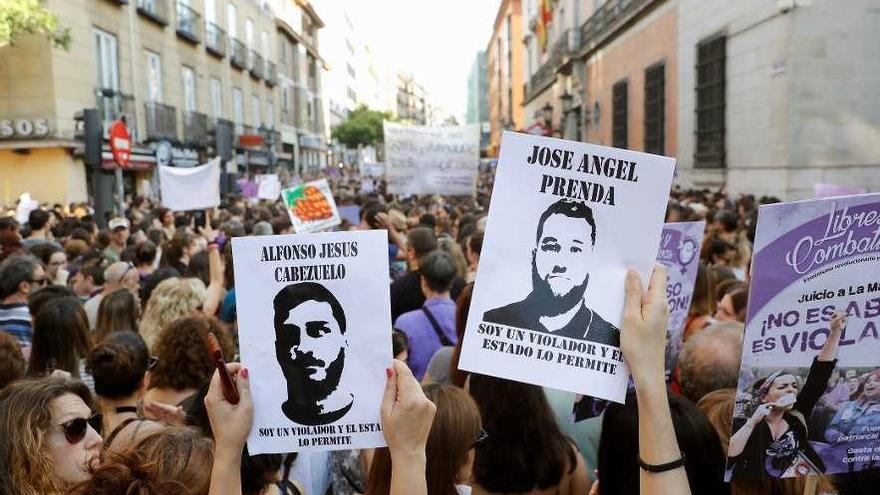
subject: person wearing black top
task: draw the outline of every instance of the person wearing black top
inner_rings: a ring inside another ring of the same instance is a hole
[[[816,404],[825,391],[826,385],[835,367],[838,345],[845,322],[845,317],[838,313],[831,321],[829,335],[819,354],[814,360],[803,388],[798,390],[797,376],[779,371],[757,381],[753,387],[753,395],[760,403],[749,418],[735,417],[733,427],[734,433],[730,439],[729,460],[734,476],[741,474],[753,477],[769,476],[774,478],[821,473],[825,471],[824,463],[808,442],[808,420]]]
[[[419,260],[426,255],[437,248],[437,241],[433,230],[425,227],[418,227],[411,230],[407,236],[406,258],[409,269],[407,273],[392,283],[390,287],[390,297],[392,321],[396,321],[401,314],[422,308],[425,301],[425,297],[421,289],[421,273],[419,269]],[[453,281],[449,296],[455,301],[466,285],[465,279],[457,276]]]
[[[584,298],[589,281],[589,272],[592,255],[596,240],[596,226],[592,211],[584,202],[567,199],[561,199],[548,207],[541,216],[537,225],[536,246],[532,251],[531,264],[532,291],[522,300],[485,312],[483,321],[619,347],[619,330],[586,304]]]

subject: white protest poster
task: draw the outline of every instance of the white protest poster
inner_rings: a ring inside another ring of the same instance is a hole
[[[459,366],[466,370],[622,402],[625,395],[628,373],[619,348],[619,328],[623,311],[625,272],[630,266],[640,271],[646,287],[655,260],[675,162],[671,158],[588,144],[517,133],[504,132],[482,252]]]
[[[385,164],[378,162],[369,162],[365,161],[359,164],[359,172],[362,177],[381,178],[385,176]]]
[[[880,193],[764,205],[759,208],[742,357],[728,456],[728,475],[748,477],[784,477],[851,472],[880,467],[880,267]],[[843,328],[832,323],[836,311],[848,315]]]
[[[216,157],[205,164],[188,168],[158,165],[160,191],[162,205],[176,211],[199,210],[220,206],[220,192],[219,188],[220,174],[220,158]]]
[[[479,162],[479,124],[460,126],[429,127],[425,126],[407,126],[385,121],[384,128],[385,158],[387,189],[388,193],[404,195],[425,195],[434,194],[471,196],[475,194]]]
[[[341,219],[327,179],[323,179],[302,184],[280,191],[295,233],[313,232],[328,229],[340,225]]]
[[[668,373],[675,368],[682,344],[683,333],[691,305],[700,259],[702,240],[706,224],[704,220],[696,222],[687,222],[665,223],[663,227],[657,261],[665,265],[667,269],[667,299],[669,306],[669,313],[666,355],[666,369]]]
[[[281,183],[278,174],[264,174],[257,176],[258,191],[256,196],[260,199],[265,199],[274,201],[278,199],[281,193]]]
[[[247,440],[250,454],[370,448],[386,445],[379,421],[380,404],[386,380],[385,370],[391,362],[391,329],[388,274],[387,237],[383,231],[358,231],[274,236],[238,237],[232,240],[241,360],[249,370],[254,403],[254,424]]]

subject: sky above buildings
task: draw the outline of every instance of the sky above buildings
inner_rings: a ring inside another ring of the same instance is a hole
[[[411,72],[427,91],[430,103],[441,107],[442,114],[451,114],[460,122],[464,122],[467,93],[467,78],[476,53],[485,48],[490,38],[499,0],[360,0],[345,2],[350,18],[365,42],[373,46],[379,63],[386,62],[405,72]],[[336,0],[314,2],[318,9],[332,6]]]

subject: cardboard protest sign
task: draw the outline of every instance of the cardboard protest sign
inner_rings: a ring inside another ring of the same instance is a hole
[[[759,209],[742,359],[734,413],[728,463],[728,476],[787,477],[810,474],[852,472],[880,465],[880,283],[880,193],[766,205]],[[835,330],[834,313],[840,311],[849,315],[844,328]]]
[[[631,266],[641,271],[645,285],[655,261],[674,165],[671,158],[563,140],[506,132],[502,138],[502,145],[479,267],[459,366],[466,370],[623,402],[628,375],[619,347],[619,330],[624,299],[625,272]]]
[[[216,157],[207,163],[199,166],[188,168],[158,165],[161,201],[164,206],[176,211],[198,210],[216,207],[220,205],[220,193],[219,189],[220,171],[220,158]]]
[[[277,200],[280,195],[282,186],[278,174],[264,174],[257,176],[258,189],[257,196],[260,199],[265,199],[274,201]]]
[[[275,236],[239,237],[232,240],[241,361],[249,370],[254,403],[254,423],[248,438],[250,454],[369,448],[386,445],[379,423],[379,409],[386,380],[385,369],[391,361],[387,239],[382,230]]]
[[[406,126],[385,121],[384,126],[385,157],[387,189],[389,193],[405,195],[425,195],[432,194],[455,195],[475,195],[479,158],[479,125],[435,127],[417,126]]]
[[[323,179],[301,184],[281,191],[282,198],[289,215],[294,231],[298,233],[311,232],[328,229],[341,223],[341,219],[328,183],[326,179]]]
[[[674,369],[682,343],[682,338],[693,296],[695,282],[699,265],[702,240],[705,229],[705,221],[689,222],[666,223],[663,227],[657,261],[667,266],[667,298],[669,306],[669,318],[666,355],[666,367],[667,373]]]

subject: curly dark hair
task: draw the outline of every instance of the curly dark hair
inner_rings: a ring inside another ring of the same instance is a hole
[[[215,368],[214,360],[206,348],[205,340],[208,334],[213,332],[217,337],[224,355],[231,358],[235,352],[231,337],[226,330],[221,327],[215,319],[203,316],[187,316],[172,321],[160,334],[152,351],[159,361],[152,370],[150,388],[171,388],[175,390],[198,389],[211,377]]]

